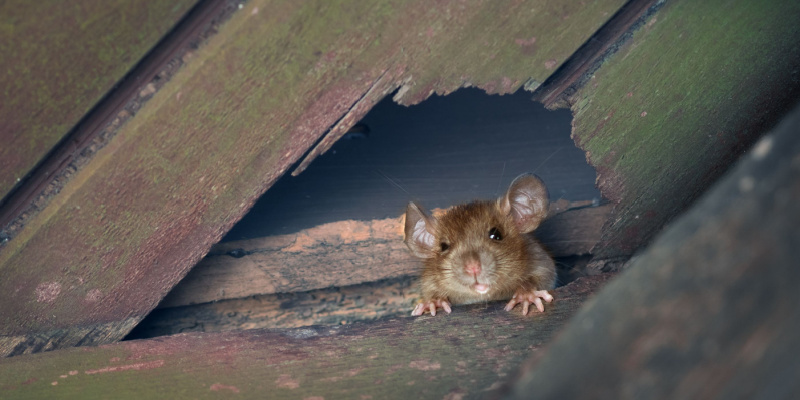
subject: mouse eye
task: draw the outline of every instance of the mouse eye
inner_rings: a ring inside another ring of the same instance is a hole
[[[442,242],[440,243],[441,251],[444,252],[448,250],[450,246],[446,243]]]
[[[499,229],[495,228],[491,228],[488,235],[490,239],[498,241],[502,241],[502,236]]]

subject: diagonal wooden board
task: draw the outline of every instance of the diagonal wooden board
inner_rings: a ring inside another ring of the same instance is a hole
[[[587,152],[588,160],[598,171],[597,184],[604,196],[618,205],[593,253],[600,259],[627,256],[650,241],[668,221],[687,208],[751,145],[778,122],[800,98],[800,83],[795,68],[800,62],[800,49],[795,38],[800,37],[800,1],[774,0],[765,3],[747,2],[674,0],[665,2],[660,10],[646,19],[641,28],[629,35],[630,39],[612,47],[614,54],[606,56],[602,65],[566,93],[574,115],[572,136],[578,146]]]
[[[11,190],[81,119],[180,19],[198,0],[140,2],[127,0],[104,1],[83,0],[66,3],[50,1],[23,1],[4,1],[0,6],[0,78],[3,100],[0,108],[0,199],[6,196]]]
[[[588,3],[518,2],[430,3],[426,1],[358,4],[353,2],[253,0],[244,5],[142,109],[19,233],[0,250],[0,354],[12,355],[83,344],[108,343],[122,338],[186,273],[274,181],[345,114],[353,121],[389,92],[400,87],[395,99],[405,104],[420,102],[434,92],[447,93],[469,84],[494,93],[511,93],[527,83],[530,88],[541,82],[622,5],[622,0],[605,0]]]
[[[510,398],[527,399],[534,392],[542,398],[798,398],[800,394],[800,298],[797,253],[800,242],[800,208],[797,204],[800,193],[800,103],[771,133],[760,140],[739,163],[687,212],[671,225],[621,274],[578,314],[543,356],[529,364],[530,369],[519,381]]]
[[[129,341],[98,347],[87,347],[0,359],[0,390],[11,397],[93,398],[107,396],[118,398],[213,398],[230,396],[284,398],[378,398],[484,398],[495,393],[517,375],[520,363],[543,346],[592,294],[609,279],[609,274],[578,280],[553,292],[556,298],[544,313],[523,317],[519,311],[505,312],[499,303],[458,307],[449,315],[398,318],[343,326],[320,326],[282,330],[255,330],[221,333],[183,334],[147,340]]]

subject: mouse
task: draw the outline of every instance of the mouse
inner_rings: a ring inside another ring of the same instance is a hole
[[[501,300],[509,300],[504,310],[510,311],[518,304],[522,304],[522,314],[527,315],[532,304],[538,312],[544,312],[544,302],[551,303],[554,297],[549,293],[555,286],[556,280],[555,262],[544,246],[531,234],[547,216],[549,209],[549,194],[544,182],[534,174],[526,173],[514,179],[505,194],[494,200],[478,200],[452,207],[436,217],[412,201],[407,206],[404,225],[404,241],[414,256],[422,260],[423,267],[420,279],[422,297],[413,310],[411,316],[420,316],[427,312],[434,316],[439,308],[450,314],[454,305]]]

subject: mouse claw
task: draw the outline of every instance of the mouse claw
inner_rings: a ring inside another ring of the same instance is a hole
[[[417,304],[411,314],[413,316],[419,316],[423,314],[425,305],[422,303],[418,303],[420,304]]]
[[[437,308],[441,308],[450,315],[452,311],[450,303],[446,300],[432,300],[430,301],[423,301],[417,304],[411,314],[413,316],[419,316],[423,315],[426,310],[430,312],[431,316],[435,316]]]
[[[553,301],[553,296],[549,294],[546,290],[521,291],[521,290],[516,293],[504,308],[506,311],[510,311],[518,304],[522,304],[522,314],[527,315],[530,309],[532,303],[539,312],[544,312],[544,306],[542,300],[549,303]]]
[[[533,291],[533,295],[544,300],[549,303],[550,302],[554,299],[552,295],[550,295],[548,291],[544,290],[539,290],[537,291]]]
[[[442,301],[441,302],[441,306],[449,315],[452,311],[449,302],[448,302],[444,300]]]

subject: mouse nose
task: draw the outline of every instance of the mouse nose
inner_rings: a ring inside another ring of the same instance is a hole
[[[481,272],[482,268],[479,259],[475,258],[470,258],[465,261],[464,267],[467,274],[474,276],[478,276]]]

